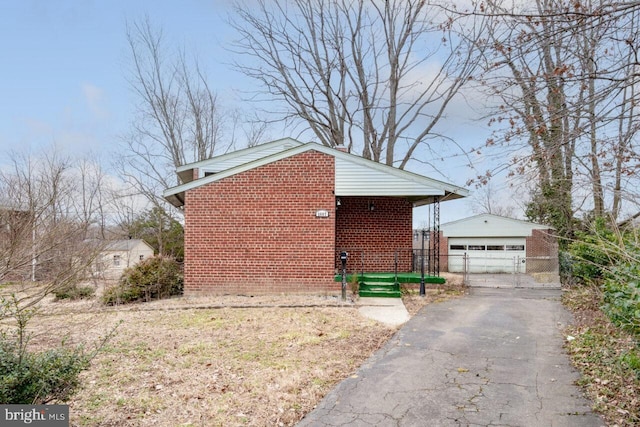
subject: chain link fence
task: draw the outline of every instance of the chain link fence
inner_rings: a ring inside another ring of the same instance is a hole
[[[342,248],[336,251],[336,261],[335,265],[336,273],[340,274],[342,267],[340,256],[342,252],[347,252],[346,269],[348,274],[358,274],[378,272],[412,273],[444,277],[448,282],[473,286],[478,286],[483,283],[487,286],[538,287],[556,287],[560,285],[559,268],[559,261],[557,257],[527,257],[523,256],[503,257],[489,257],[462,255],[438,255],[433,251],[417,249],[395,249],[387,251],[372,251],[361,248]]]
[[[560,287],[559,259],[555,257],[544,256],[534,257],[519,256],[507,257],[490,257],[470,256],[466,254],[461,258],[448,265],[458,267],[464,276],[464,283],[470,286],[492,286],[509,285],[513,287],[539,288],[554,287]]]

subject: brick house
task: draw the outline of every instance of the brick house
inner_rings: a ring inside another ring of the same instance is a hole
[[[342,250],[349,253],[348,268],[372,271],[393,271],[397,258],[402,272],[411,270],[412,221],[413,207],[463,197],[469,193],[463,188],[371,161],[355,155],[314,143],[304,143],[287,138],[180,167],[177,171],[183,183],[164,192],[164,197],[175,206],[184,209],[185,233],[185,293],[223,293],[321,292],[339,289],[333,278],[339,265],[338,255]],[[398,256],[402,247],[407,255]]]

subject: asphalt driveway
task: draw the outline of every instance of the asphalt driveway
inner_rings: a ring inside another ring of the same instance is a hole
[[[590,404],[574,384],[578,377],[562,348],[564,338],[560,330],[571,320],[570,314],[560,305],[560,290],[540,289],[503,289],[475,288],[464,298],[427,306],[402,327],[400,331],[350,378],[340,383],[298,426],[603,426],[604,422],[590,411]]]

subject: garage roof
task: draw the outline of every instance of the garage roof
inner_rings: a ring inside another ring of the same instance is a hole
[[[383,196],[406,197],[417,206],[433,203],[438,195],[441,201],[460,198],[468,196],[468,190],[458,186],[392,167],[316,143],[303,143],[289,138],[285,138],[247,149],[212,158],[207,160],[182,166],[176,170],[183,180],[184,184],[168,189],[162,195],[176,207],[184,206],[184,195],[186,191],[283,159],[312,150],[327,154],[335,157],[335,196]],[[192,178],[197,168],[197,179]]]
[[[531,236],[534,229],[545,230],[553,229],[553,227],[491,214],[482,214],[446,223],[440,226],[444,236],[449,237],[524,237]]]

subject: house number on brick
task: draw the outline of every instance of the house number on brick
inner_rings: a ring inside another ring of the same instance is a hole
[[[316,217],[321,218],[328,218],[329,216],[329,211],[327,210],[317,210],[315,214]]]

